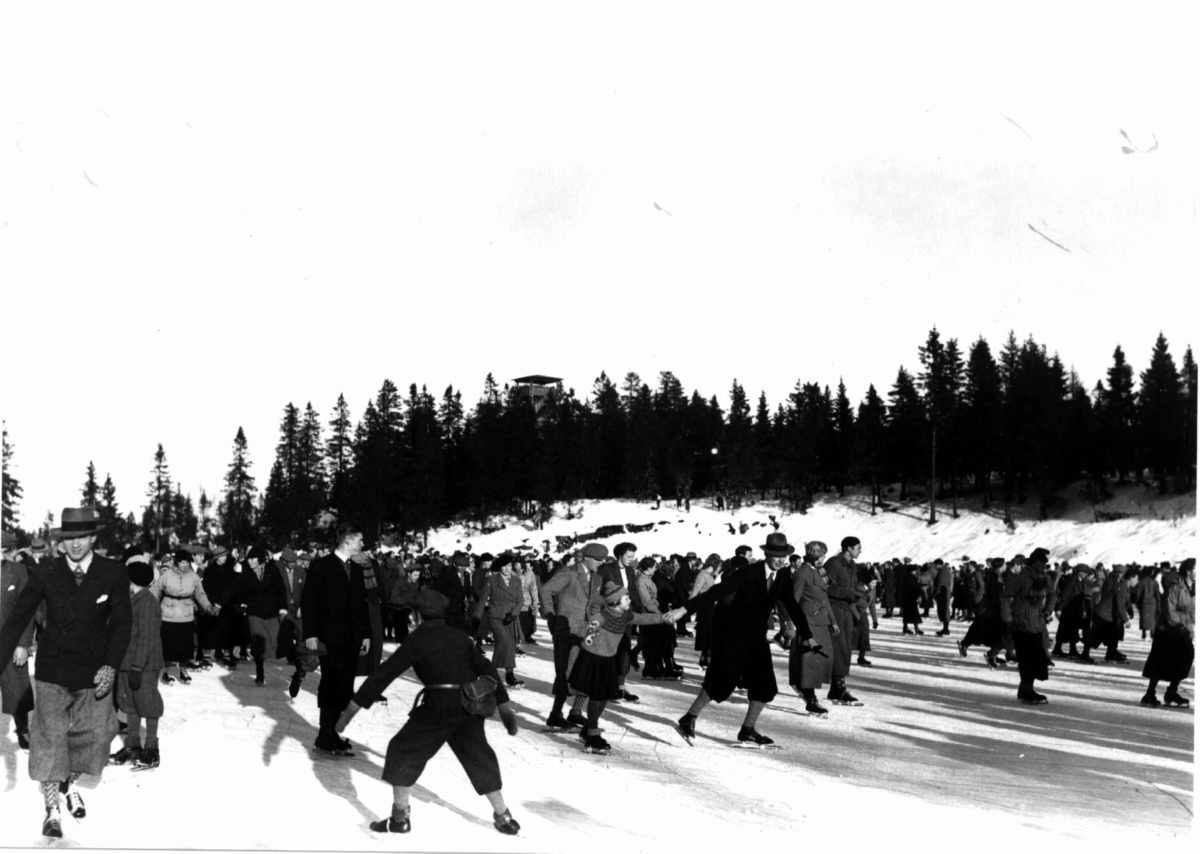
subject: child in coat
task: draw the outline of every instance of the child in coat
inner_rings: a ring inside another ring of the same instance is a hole
[[[616,651],[629,624],[640,625],[674,624],[687,608],[679,608],[665,614],[655,613],[634,614],[630,609],[631,601],[626,588],[611,581],[606,581],[602,593],[602,601],[597,613],[589,614],[589,624],[578,655],[568,677],[568,685],[576,691],[588,697],[587,725],[581,734],[586,752],[605,753],[612,748],[600,735],[599,720],[608,701],[617,697],[619,689],[619,675]]]
[[[110,756],[110,764],[123,765],[132,762],[136,769],[157,768],[160,762],[157,733],[159,720],[164,712],[164,704],[158,688],[159,676],[164,667],[161,638],[161,609],[157,598],[149,588],[154,580],[154,571],[149,558],[135,546],[125,552],[124,559],[129,577],[133,619],[130,641],[118,675],[116,697],[119,710],[126,714],[127,724],[124,748]],[[144,747],[141,738],[141,722],[144,717],[146,725],[146,736]]]

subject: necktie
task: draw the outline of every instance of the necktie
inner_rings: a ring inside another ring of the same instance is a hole
[[[85,571],[81,565],[73,570],[73,572],[75,579],[77,585],[81,585],[84,579]]]

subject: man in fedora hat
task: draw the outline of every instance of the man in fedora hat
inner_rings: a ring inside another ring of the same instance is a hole
[[[701,690],[687,713],[679,719],[677,729],[690,743],[695,736],[695,721],[710,701],[723,702],[732,695],[739,682],[745,686],[749,703],[745,719],[738,735],[738,742],[752,746],[773,745],[773,740],[757,732],[756,722],[764,706],[777,695],[777,687],[767,633],[768,622],[775,602],[782,602],[795,627],[801,645],[810,644],[812,637],[805,615],[792,595],[790,581],[780,571],[789,565],[789,557],[795,550],[782,533],[771,533],[763,547],[765,560],[748,564],[728,573],[716,585],[685,603],[688,611],[693,613],[710,604],[720,602],[714,621],[711,662]]]
[[[99,527],[95,510],[88,508],[65,508],[62,513],[61,534],[65,553],[33,576],[19,596],[9,619],[0,630],[0,667],[12,660],[22,633],[38,606],[45,602],[47,629],[38,646],[35,672],[36,702],[31,722],[30,777],[40,783],[45,802],[44,837],[62,837],[58,795],[65,792],[69,811],[78,819],[87,813],[74,781],[83,773],[100,775],[108,763],[109,747],[117,731],[116,710],[108,697],[130,640],[133,623],[128,575],[123,565],[92,552]]]

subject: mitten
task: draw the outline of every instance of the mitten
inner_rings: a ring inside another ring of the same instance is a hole
[[[116,676],[116,671],[111,666],[105,665],[100,667],[95,677],[94,684],[96,686],[95,699],[102,699],[111,692]]]
[[[508,703],[504,703],[498,707],[499,715],[509,735],[515,736],[519,729],[517,718]]]
[[[508,614],[503,618],[502,623],[504,625],[510,625],[514,620],[513,615]]]
[[[141,688],[142,682],[142,675],[141,671],[130,671],[128,675],[128,680],[129,688],[133,691],[137,691]]]

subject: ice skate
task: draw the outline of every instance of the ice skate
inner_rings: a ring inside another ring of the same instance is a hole
[[[411,831],[410,809],[403,810],[403,817],[398,820],[392,817],[372,822],[369,825],[370,830],[380,833],[407,833]]]
[[[772,739],[759,733],[753,728],[743,726],[739,732],[736,742],[732,746],[734,747],[756,749],[772,749],[776,750],[781,749],[779,745],[776,745]]]
[[[160,756],[158,748],[146,748],[139,751],[137,756],[133,759],[133,770],[138,771],[150,770],[159,767],[160,763]]]
[[[546,721],[541,733],[559,733],[568,732],[579,729],[579,725],[569,720],[560,713],[550,715]]]
[[[695,725],[696,717],[690,714],[684,714],[674,726],[676,730],[690,746],[694,746],[694,740],[696,737]]]
[[[508,835],[516,835],[520,829],[520,825],[512,816],[510,810],[506,809],[504,813],[500,814],[494,814],[494,825],[499,832]]]
[[[135,761],[140,754],[142,748],[137,748],[123,747],[122,749],[110,755],[109,760],[109,764],[119,766],[125,765]]]
[[[826,718],[829,714],[828,710],[823,707],[814,699],[806,702],[805,707],[806,711],[810,716],[820,718]]]
[[[1190,707],[1190,702],[1187,698],[1175,691],[1168,691],[1164,697],[1163,702],[1168,706],[1174,706],[1180,708],[1186,708]]]
[[[42,829],[42,836],[50,838],[62,838],[61,820],[59,810],[47,810]]]
[[[584,741],[584,752],[592,754],[609,755],[611,752],[611,746],[600,734],[587,735]]]
[[[1154,691],[1147,691],[1140,701],[1141,705],[1152,708],[1158,708],[1163,704],[1158,699]]]

